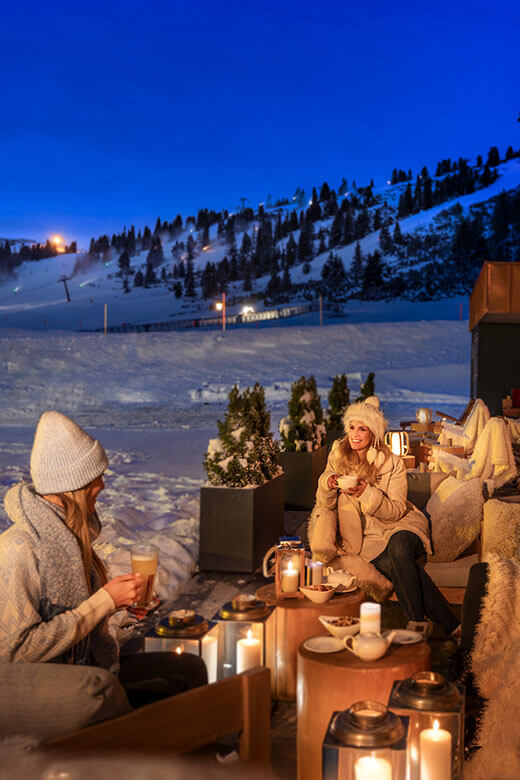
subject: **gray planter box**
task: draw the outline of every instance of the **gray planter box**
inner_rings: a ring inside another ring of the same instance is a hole
[[[280,457],[280,463],[285,473],[285,507],[291,509],[313,509],[316,491],[319,477],[325,468],[327,459],[328,449],[326,445],[311,452],[281,452]]]
[[[200,537],[199,566],[201,570],[241,572],[253,572],[258,568],[268,548],[277,543],[280,536],[284,534],[284,476],[283,474],[260,486],[245,488],[215,487],[202,487],[200,497]]]
[[[334,442],[335,441],[344,437],[346,433],[341,429],[331,428],[327,428],[326,441],[326,445],[330,453],[330,451]]]

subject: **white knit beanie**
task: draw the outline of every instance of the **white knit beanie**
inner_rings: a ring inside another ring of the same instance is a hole
[[[387,426],[387,421],[379,408],[379,401],[376,396],[371,396],[365,400],[354,403],[348,406],[344,414],[343,419],[344,430],[347,434],[349,425],[352,421],[357,421],[361,422],[368,427],[374,436],[377,443],[383,441]]]
[[[55,411],[48,411],[41,416],[36,431],[31,456],[30,465],[31,477],[36,491],[40,494],[53,494],[80,489],[99,477],[108,466],[107,456],[101,444],[65,415]]]

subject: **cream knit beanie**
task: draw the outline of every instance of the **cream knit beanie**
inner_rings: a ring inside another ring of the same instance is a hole
[[[387,421],[379,408],[379,401],[376,396],[372,396],[363,401],[359,401],[348,406],[344,414],[343,419],[344,430],[347,434],[349,424],[355,420],[361,422],[368,427],[374,436],[377,443],[383,441],[387,426]]]
[[[42,415],[37,426],[31,456],[30,465],[31,477],[36,491],[40,494],[53,494],[80,489],[99,477],[108,466],[107,456],[101,444],[65,415],[55,411],[49,411]]]

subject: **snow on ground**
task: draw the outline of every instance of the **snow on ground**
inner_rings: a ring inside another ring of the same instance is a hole
[[[238,328],[226,332],[202,331],[115,335],[0,330],[0,499],[11,485],[28,477],[29,454],[36,424],[43,410],[57,409],[71,416],[102,442],[108,452],[110,468],[99,504],[104,526],[99,548],[115,575],[129,569],[128,547],[135,539],[145,539],[158,543],[161,551],[160,595],[174,597],[197,565],[199,490],[205,479],[202,462],[208,440],[217,434],[217,419],[223,419],[228,392],[235,382],[244,387],[258,381],[264,385],[276,437],[280,418],[286,414],[291,383],[301,375],[315,374],[325,408],[333,375],[346,371],[353,397],[369,371],[376,371],[376,390],[392,425],[414,416],[416,407],[425,405],[456,415],[469,397],[469,336],[467,322],[457,321],[458,305],[451,301],[431,305],[428,314],[445,318],[450,311],[455,319],[419,320],[425,309],[421,304],[407,304],[405,321],[394,321],[404,314],[399,304],[380,304],[374,309],[358,310],[357,317],[388,320],[298,327]],[[0,530],[7,526],[6,514],[0,509]]]

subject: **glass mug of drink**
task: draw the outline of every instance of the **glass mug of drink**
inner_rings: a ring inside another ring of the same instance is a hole
[[[131,563],[133,573],[141,573],[144,581],[139,599],[134,606],[141,608],[150,608],[153,603],[155,578],[157,570],[158,554],[158,547],[152,544],[142,543],[131,546]]]

